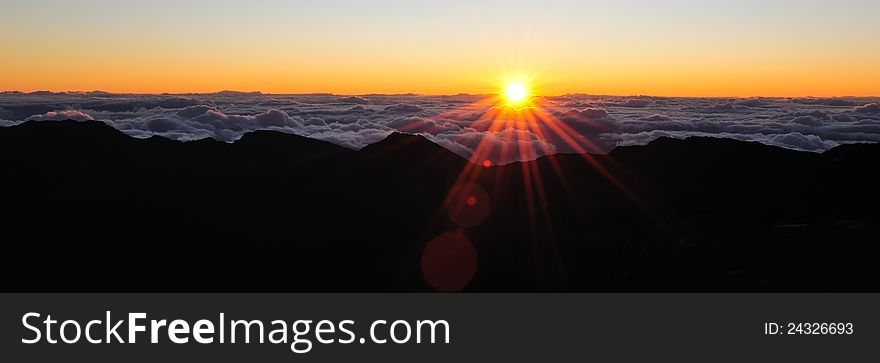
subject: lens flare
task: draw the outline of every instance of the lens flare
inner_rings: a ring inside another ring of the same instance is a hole
[[[450,220],[463,227],[474,227],[482,223],[490,213],[491,209],[489,196],[481,186],[473,183],[460,183],[452,188],[444,203],[450,218]]]
[[[477,271],[477,253],[476,249],[469,239],[461,232],[446,232],[427,243],[421,258],[421,269],[426,282],[435,289],[441,292],[455,292],[464,289],[474,277]]]

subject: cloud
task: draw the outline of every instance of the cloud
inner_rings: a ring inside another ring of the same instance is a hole
[[[7,127],[17,125],[25,121],[16,121],[0,119],[0,127]]]
[[[409,112],[422,112],[423,108],[417,105],[401,104],[397,104],[395,105],[389,106],[385,108],[386,111],[406,113]]]
[[[838,115],[831,116],[833,120],[839,122],[852,122],[853,120],[854,119],[850,116],[846,114],[838,114]]]
[[[803,111],[797,112],[787,112],[779,114],[776,118],[783,119],[787,119],[792,117],[796,118],[799,117],[806,116],[814,118],[818,120],[823,120],[828,121],[832,119],[831,115],[824,111],[818,110],[815,110],[807,112]]]
[[[346,97],[338,98],[337,100],[342,103],[366,104],[367,104],[371,103],[370,102],[367,98],[356,96],[348,96],[350,97]]]
[[[862,106],[858,106],[853,109],[853,112],[860,113],[880,113],[880,104],[876,103],[869,103],[871,104],[866,104]]]
[[[44,114],[38,115],[33,115],[25,119],[25,121],[58,121],[65,120],[84,121],[88,121],[95,120],[89,114],[76,110],[66,110],[62,111],[51,111]]]
[[[153,119],[149,119],[145,121],[146,128],[147,130],[159,133],[163,133],[175,130],[181,129],[182,123],[175,120],[163,118],[157,118]]]
[[[794,119],[790,122],[809,126],[820,126],[824,123],[822,121],[812,116],[808,116],[804,115],[806,116],[799,116]]]
[[[765,101],[759,98],[749,98],[747,99],[740,100],[735,103],[735,104],[740,106],[751,107],[764,107],[768,105]]]
[[[7,110],[2,107],[0,107],[0,120],[6,120],[13,119],[15,116],[15,112],[8,110]]]
[[[399,131],[407,133],[419,133],[440,134],[445,133],[458,132],[462,130],[462,128],[456,124],[448,121],[428,119],[417,117],[404,117],[391,120],[387,125]]]
[[[271,109],[263,113],[256,115],[253,119],[257,126],[264,128],[272,126],[277,127],[301,127],[302,123],[292,118],[284,111],[273,109]]]
[[[276,95],[235,92],[183,95],[148,95],[76,92],[60,93],[26,93],[0,93],[0,126],[9,126],[28,120],[93,119],[102,121],[131,136],[144,138],[156,135],[178,140],[190,140],[208,137],[227,142],[236,140],[248,132],[264,129],[297,134],[356,149],[378,141],[395,131],[419,134],[467,158],[481,142],[491,148],[489,156],[495,164],[541,156],[549,152],[606,152],[617,146],[644,144],[658,137],[712,136],[759,142],[792,149],[819,152],[844,143],[880,141],[880,99],[867,97],[820,99],[755,98],[751,99],[617,97],[576,94],[548,97],[547,116],[554,120],[539,120],[525,127],[514,111],[504,112],[485,103],[486,96],[474,95],[435,96],[403,95],[338,96],[332,94]]]
[[[197,105],[193,106],[189,106],[181,109],[176,112],[177,115],[186,118],[191,118],[199,116],[204,114],[209,111],[213,111],[220,112],[217,108],[205,105]]]
[[[769,143],[773,145],[801,150],[810,151],[825,150],[836,145],[837,144],[830,144],[822,140],[819,136],[813,135],[804,135],[797,132],[775,135],[770,138]]]
[[[157,108],[174,109],[202,104],[215,105],[210,99],[200,99],[189,97],[181,97],[177,96],[169,97],[163,97],[153,96],[141,98],[103,97],[92,100],[87,100],[80,104],[83,109],[120,112],[131,111],[141,108]]]
[[[283,110],[271,109],[251,115],[228,114],[214,107],[200,105],[187,107],[170,113],[151,111],[144,112],[133,118],[106,120],[107,123],[130,135],[138,137],[147,137],[155,135],[181,140],[189,140],[207,137],[211,137],[221,141],[232,141],[241,137],[244,133],[261,129],[274,130],[283,132],[300,134],[305,128],[301,118],[292,116]]]
[[[668,122],[673,120],[669,117],[661,114],[652,114],[654,115],[646,116],[639,119],[647,121]]]
[[[725,103],[723,104],[714,104],[709,106],[705,106],[691,107],[690,110],[694,112],[709,113],[731,113],[737,111],[738,109],[736,106],[730,103]]]
[[[311,117],[304,121],[303,124],[307,126],[327,126],[327,123],[323,119],[315,117]]]
[[[835,106],[855,106],[858,104],[853,101],[840,98],[798,98],[792,100],[792,102],[804,104],[814,105]]]
[[[597,108],[587,108],[580,110],[571,110],[563,113],[562,117],[567,117],[573,119],[586,119],[593,120],[605,118],[609,116],[609,113],[605,109]]]
[[[646,99],[628,99],[622,102],[610,103],[610,106],[622,107],[637,108],[643,108],[648,107],[651,103],[651,101]]]

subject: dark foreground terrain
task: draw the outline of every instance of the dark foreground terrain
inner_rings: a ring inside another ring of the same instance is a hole
[[[427,242],[450,230],[467,237],[477,251],[476,273],[463,291],[880,291],[880,145],[845,145],[821,154],[799,152],[753,143],[711,138],[659,139],[646,146],[617,148],[607,156],[557,155],[530,162],[488,167],[476,166],[421,137],[397,134],[359,151],[293,135],[264,131],[250,133],[232,145],[208,139],[183,143],[160,138],[135,139],[99,122],[29,122],[0,130],[0,232],[2,236],[2,277],[4,291],[428,291],[420,262]],[[464,203],[480,210],[452,218],[443,201],[462,180],[480,186],[487,196]],[[463,171],[477,171],[477,176],[458,178]]]

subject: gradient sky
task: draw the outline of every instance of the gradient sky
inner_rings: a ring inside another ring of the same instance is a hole
[[[0,90],[103,90],[117,92],[210,92],[226,89],[280,93],[331,92],[345,94],[413,92],[431,94],[496,92],[500,79],[511,76],[529,78],[537,92],[547,94],[574,92],[627,95],[636,94],[679,96],[813,96],[880,95],[879,0],[789,0],[687,1],[680,0],[488,1],[403,1],[161,0],[155,1],[103,0],[5,0],[0,3]]]

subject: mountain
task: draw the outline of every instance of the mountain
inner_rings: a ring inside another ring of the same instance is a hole
[[[606,155],[558,154],[529,162],[487,167],[475,165],[420,136],[397,134],[357,151],[304,137],[268,131],[249,133],[233,144],[206,139],[182,143],[157,137],[136,140],[101,122],[31,122],[0,129],[0,187],[5,192],[0,209],[0,228],[4,236],[2,267],[6,290],[69,291],[431,291],[439,261],[453,264],[440,267],[441,278],[470,280],[463,291],[875,291],[880,272],[880,190],[880,173],[875,165],[880,158],[880,144],[843,145],[822,154],[792,151],[756,143],[714,138],[658,139],[645,146],[618,147]],[[425,248],[449,235],[465,237],[468,242],[443,243],[440,249]],[[452,256],[435,256],[424,251],[445,251]]]

